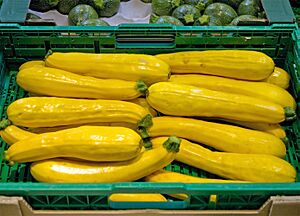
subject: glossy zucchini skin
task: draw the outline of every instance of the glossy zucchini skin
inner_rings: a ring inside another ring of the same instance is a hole
[[[11,145],[21,140],[23,140],[35,135],[35,134],[28,131],[22,129],[14,125],[10,125],[8,126],[2,130],[0,130],[0,135],[3,140],[9,145]]]
[[[144,178],[145,181],[150,182],[171,182],[190,183],[245,183],[245,181],[228,180],[218,179],[203,178],[192,176],[187,175],[175,172],[163,170],[159,170]],[[166,137],[162,137],[160,138],[155,138],[158,139],[166,139]],[[181,142],[186,142],[184,141],[183,141]]]
[[[176,155],[176,160],[184,163],[229,179],[233,179],[254,182],[295,182],[296,178],[296,171],[294,167],[286,161],[277,157],[271,155],[251,154],[226,153],[220,152],[213,152],[198,145],[189,142],[185,140],[182,140],[180,152]]]
[[[246,183],[246,181],[229,180],[217,179],[201,178],[187,175],[169,171],[163,170],[159,170],[144,178],[145,182],[158,182],[163,183],[170,182],[179,183],[177,182],[184,183],[196,183],[200,184],[203,183]],[[184,200],[188,199],[188,195],[186,194],[167,194],[178,199]],[[160,138],[155,138],[158,139],[162,139]]]
[[[137,98],[146,92],[147,86],[141,81],[136,82],[114,79],[103,79],[80,75],[54,68],[39,66],[33,66],[33,67],[20,70],[17,76],[17,84],[27,91],[35,94],[58,97],[81,98],[116,100],[129,100]]]
[[[184,74],[180,75],[172,75],[169,81],[171,82],[189,85],[205,88],[216,91],[220,91],[230,93],[239,94],[268,101],[273,102],[280,105],[284,108],[289,107],[295,110],[296,108],[296,104],[295,100],[289,92],[275,85],[269,83],[263,82],[256,82],[237,80],[221,77],[205,75],[197,74]]]
[[[276,85],[284,89],[287,89],[289,87],[290,77],[288,73],[283,69],[278,67],[275,67],[274,72],[268,77],[264,80],[263,81]]]
[[[174,159],[179,150],[180,140],[174,137],[170,138],[163,143],[162,142],[160,147],[143,152],[137,157],[128,161],[109,163],[98,163],[78,161],[74,161],[63,159],[51,159],[33,163],[30,170],[33,177],[40,182],[63,183],[100,183],[123,182],[128,182],[137,180],[146,176],[170,164]]]
[[[41,60],[34,60],[32,61],[28,61],[22,64],[19,68],[19,70],[21,70],[29,68],[36,66],[45,66],[45,62]]]
[[[265,154],[274,155],[280,157],[284,157],[286,154],[286,147],[282,140],[270,134],[262,132],[225,124],[204,121],[186,118],[176,117],[157,117],[153,119],[153,126],[148,129],[148,133],[150,137],[156,137],[173,135],[212,147],[218,150],[227,152],[249,154]]]
[[[17,142],[28,138],[42,133],[56,132],[62,130],[80,127],[81,126],[102,126],[119,127],[123,127],[135,130],[137,129],[135,124],[123,122],[115,122],[111,123],[93,123],[85,125],[68,125],[52,127],[32,128],[28,128],[28,130],[23,129],[18,127],[14,125],[5,126],[4,130],[0,130],[0,135],[1,137],[7,144],[12,145]]]
[[[198,144],[193,143],[185,139],[181,139],[181,143],[180,150],[177,154],[175,159],[181,162],[217,175],[227,179],[236,180],[234,181],[215,179],[205,179],[184,175],[177,173],[159,170],[151,175],[146,177],[146,181],[163,182],[170,182],[201,183],[236,183],[259,182],[294,182],[296,179],[296,171],[294,167],[286,161],[271,155],[251,154],[244,154],[220,152],[211,151]],[[159,137],[152,140],[154,149],[160,146],[160,143],[167,139],[167,137]],[[179,195],[183,198],[182,194],[176,194],[177,197]]]
[[[45,60],[46,66],[64,70],[81,75],[89,76],[106,79],[118,79],[130,81],[135,81],[142,80],[148,85],[156,82],[168,80],[170,71],[169,65],[161,60],[151,55],[137,54],[103,54],[81,53],[63,53],[55,52],[49,54]]]
[[[41,127],[52,127],[68,125],[80,125],[94,123],[111,123],[122,122],[134,124],[138,126],[141,123],[151,125],[151,115],[142,107],[136,104],[128,102],[115,100],[98,100],[76,99],[65,98],[47,97],[30,97],[26,98],[20,99],[10,104],[7,110],[7,114],[10,121],[17,126],[36,128]]]
[[[152,85],[149,89],[149,93],[147,97],[148,103],[156,110],[166,115],[177,116],[182,116],[215,117],[234,120],[253,122],[276,123],[282,122],[287,119],[294,118],[296,117],[295,111],[291,108],[283,108],[282,106],[272,102],[264,100],[243,95],[217,91],[210,90],[205,88],[201,88],[189,85],[167,82],[162,82]]]
[[[150,194],[146,193],[136,194],[128,194],[121,193],[117,194],[113,194],[109,196],[109,200],[111,201],[118,202],[167,202],[167,200],[163,195],[159,194]]]
[[[91,126],[81,126],[81,127],[69,129],[37,135],[31,136],[27,139],[21,140],[13,144],[5,153],[5,158],[11,163],[15,163],[30,162],[60,157],[71,158],[75,158],[90,161],[97,161],[101,162],[106,161],[123,161],[131,159],[135,157],[140,153],[142,145],[141,137],[134,131],[130,129],[121,127]]]
[[[249,122],[239,121],[229,120],[219,119],[222,121],[247,128],[256,130],[271,134],[283,140],[283,141],[287,141],[287,139],[285,131],[283,127],[282,128],[280,124],[272,124],[256,122]]]
[[[206,74],[245,80],[262,80],[268,77],[274,70],[275,65],[273,59],[263,53],[255,51],[237,50],[211,50],[207,51],[189,51],[165,54],[159,54],[155,56],[164,61],[170,65],[172,74],[180,73],[178,74],[199,74]]]

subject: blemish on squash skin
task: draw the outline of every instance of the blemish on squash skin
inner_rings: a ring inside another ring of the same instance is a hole
[[[140,59],[140,62],[144,64],[149,64],[149,62],[145,59]]]
[[[188,58],[184,58],[183,60],[184,64],[188,64],[189,63],[189,59]]]

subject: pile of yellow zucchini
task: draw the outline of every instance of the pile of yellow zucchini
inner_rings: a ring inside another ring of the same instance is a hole
[[[195,51],[161,54],[155,56],[140,54],[49,53],[44,61],[29,61],[20,66],[16,82],[32,96],[17,100],[7,107],[7,118],[0,123],[0,136],[10,146],[3,154],[9,164],[31,162],[31,174],[37,181],[60,183],[66,182],[79,183],[144,181],[151,182],[217,183],[272,182],[295,182],[296,174],[294,167],[284,160],[286,153],[286,135],[279,123],[286,121],[291,121],[295,119],[296,102],[286,89],[289,84],[289,76],[286,71],[275,66],[273,60],[262,52],[234,50]],[[219,179],[200,178],[163,170],[173,159],[219,176]],[[161,194],[114,194],[109,199],[113,201],[167,201]],[[171,196],[181,199],[188,198],[183,194],[172,194]]]

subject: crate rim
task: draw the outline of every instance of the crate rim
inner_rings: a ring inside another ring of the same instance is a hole
[[[266,13],[266,17],[269,23],[291,23],[295,22],[295,17],[289,0],[265,0],[261,0],[261,3],[265,13]],[[24,1],[26,0],[21,1],[21,3],[15,2],[18,0],[4,0],[2,6],[1,8],[0,6],[0,20],[3,21],[18,23],[18,22],[21,23],[25,22],[26,18],[26,12],[27,14],[29,8],[30,2],[29,0]],[[14,15],[11,11],[15,11]]]
[[[137,182],[105,183],[78,183],[74,184],[64,183],[49,183],[27,182],[0,182],[0,194],[5,195],[12,196],[16,195],[21,196],[39,196],[60,195],[69,196],[76,195],[81,196],[104,195],[106,196],[112,193],[149,193],[158,192],[164,194],[170,194],[170,192],[179,193],[184,193],[197,196],[198,195],[209,196],[213,194],[220,195],[264,195],[268,196],[277,195],[300,195],[300,182],[292,183],[244,183],[240,184],[234,183],[226,184],[214,183],[159,183]],[[182,35],[187,38],[193,34],[210,32],[215,33],[237,33],[245,31],[257,33],[266,32],[279,32],[284,34],[288,34],[295,41],[300,38],[298,28],[293,24],[286,25],[284,24],[275,24],[271,26],[259,26],[255,27],[245,26],[234,27],[228,26],[204,27],[179,27],[167,25],[155,25],[155,28],[149,30],[149,25],[137,24],[129,24],[117,26],[103,27],[59,26],[44,26],[40,27],[26,26],[22,26],[15,24],[0,24],[0,38],[7,35],[6,33],[20,34],[25,33],[56,33],[90,33],[109,33],[117,35],[119,33],[135,33],[148,35],[148,33],[171,34],[178,35],[176,34],[187,33]]]
[[[24,26],[14,23],[0,23],[0,32],[3,31],[21,30],[24,31],[105,31],[109,32],[122,31],[139,31],[143,30],[145,33],[159,30],[160,31],[170,31],[170,30],[175,32],[179,31],[190,31],[191,33],[197,31],[223,31],[221,30],[228,31],[259,31],[272,30],[276,31],[281,30],[285,30],[290,31],[298,29],[298,25],[294,23],[292,24],[273,24],[269,26],[175,26],[168,24],[143,24],[139,23],[133,24],[130,23],[126,24],[121,24],[117,26]]]
[[[168,193],[183,193],[195,195],[208,195],[221,193],[224,194],[236,194],[240,192],[244,195],[248,194],[251,195],[260,195],[284,193],[286,195],[300,195],[300,182],[290,183],[215,183],[174,183],[134,182],[104,183],[43,183],[35,182],[31,183],[21,182],[16,183],[0,183],[0,194],[5,195],[44,195],[46,191],[48,195],[56,195],[59,193],[64,193],[64,195],[94,195],[105,195],[113,193],[137,193],[136,189],[139,189],[141,193],[149,193],[153,192]]]

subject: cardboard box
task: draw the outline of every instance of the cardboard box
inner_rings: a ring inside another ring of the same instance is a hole
[[[0,199],[0,216],[131,216],[135,215],[150,216],[154,215],[173,216],[194,216],[198,215],[203,216],[218,216],[222,215],[227,216],[292,216],[300,216],[300,196],[283,196],[271,197],[260,209],[256,210],[217,210],[219,211],[203,210],[198,211],[196,210],[157,210],[153,209],[139,210],[117,210],[96,211],[98,210],[90,211],[74,211],[70,210],[66,211],[56,210],[33,210],[27,202],[21,197],[6,197],[2,196]]]

